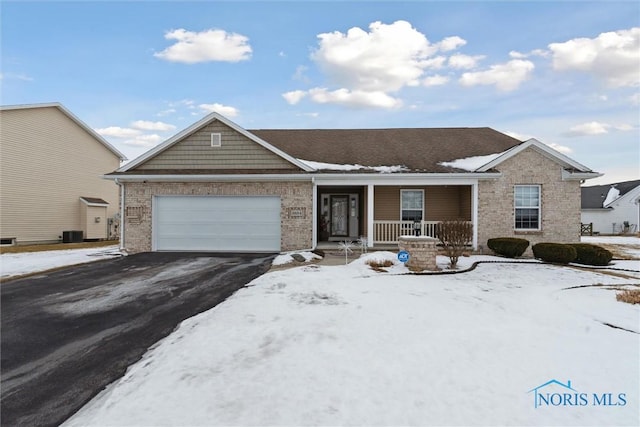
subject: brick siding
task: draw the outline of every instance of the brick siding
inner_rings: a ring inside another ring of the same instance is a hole
[[[158,195],[211,195],[240,196],[244,195],[259,196],[279,196],[281,200],[281,250],[285,251],[312,248],[312,238],[313,208],[312,204],[313,196],[312,184],[308,182],[262,182],[228,183],[189,182],[181,183],[136,183],[125,183],[125,214],[123,220],[125,236],[125,248],[130,253],[152,251],[152,197]]]
[[[580,241],[580,217],[581,200],[580,181],[562,181],[562,166],[533,149],[529,148],[495,167],[504,175],[501,179],[479,182],[478,242],[486,251],[488,239],[498,237],[517,237],[529,240],[531,244],[525,255],[531,255],[531,246],[536,243],[543,242],[575,243]],[[520,184],[541,185],[541,231],[515,231],[514,226],[515,221],[514,204],[514,186]]]

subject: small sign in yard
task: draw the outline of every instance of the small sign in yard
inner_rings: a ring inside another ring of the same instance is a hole
[[[409,260],[410,256],[408,252],[406,251],[400,251],[397,256],[398,260],[401,262],[405,263]]]

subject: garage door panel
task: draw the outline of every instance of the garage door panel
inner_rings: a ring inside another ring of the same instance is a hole
[[[154,222],[155,250],[265,252],[280,251],[280,197],[244,196],[156,196],[154,204]]]

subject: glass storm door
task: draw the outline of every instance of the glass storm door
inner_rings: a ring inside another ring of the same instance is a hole
[[[348,236],[349,204],[349,195],[339,195],[333,196],[332,194],[331,199],[331,236]]]

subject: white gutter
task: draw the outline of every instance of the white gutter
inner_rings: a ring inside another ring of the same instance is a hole
[[[120,232],[119,247],[120,251],[125,251],[124,240],[124,219],[125,221],[124,212],[124,200],[125,202],[124,193],[125,189],[123,184],[117,178],[113,179],[120,189]]]
[[[465,180],[470,182],[479,179],[497,179],[501,177],[502,173],[379,173],[375,174],[367,173],[361,174],[335,173],[307,173],[303,174],[226,174],[222,175],[216,174],[165,174],[161,175],[151,174],[130,174],[113,176],[103,175],[101,178],[119,180],[123,182],[202,182],[219,181],[223,182],[236,181],[243,181],[247,182],[254,181],[314,181],[320,186],[322,182],[347,181],[353,185],[357,183],[362,185],[373,182],[387,182],[394,185],[403,185],[403,182],[414,182],[428,180],[434,181],[439,180],[449,182],[455,181],[463,185]]]

